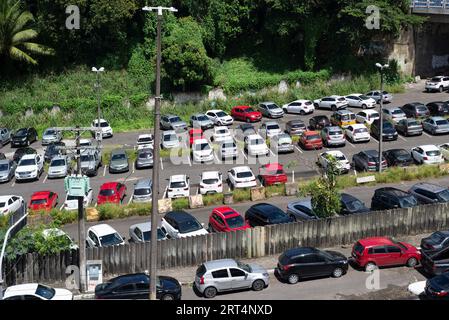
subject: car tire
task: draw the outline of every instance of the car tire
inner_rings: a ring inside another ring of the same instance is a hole
[[[408,259],[406,265],[408,266],[406,267],[413,268],[418,264],[418,260],[415,258],[413,257]]]
[[[252,285],[252,290],[255,291],[260,291],[264,289],[265,285],[264,281],[259,279],[260,280],[255,280]]]
[[[441,94],[444,90],[443,86],[440,86],[439,91]]]
[[[366,272],[370,272],[374,271],[375,267],[376,269],[376,264],[372,262],[368,262],[365,266],[365,270]]]
[[[296,216],[292,215],[290,215],[290,216],[294,222],[297,222],[297,220]]]
[[[367,107],[367,105],[366,104],[362,104],[362,109],[366,109]]]
[[[300,113],[301,116],[304,116],[305,114],[304,110],[301,110]]]
[[[203,293],[204,297],[210,299],[215,297],[217,293],[217,289],[214,287],[207,287],[204,291]]]
[[[162,296],[161,299],[162,300],[175,300],[173,295],[171,294],[166,294]]]
[[[297,274],[290,274],[287,279],[288,283],[291,284],[296,284],[299,280],[299,275]]]
[[[210,223],[208,225],[208,229],[209,233],[215,232],[214,231],[214,230]]]
[[[331,106],[331,111],[335,112],[336,110],[337,112],[337,107],[334,105]]]
[[[287,114],[288,114],[288,112],[287,108],[283,108],[284,113]]]
[[[334,269],[332,273],[332,277],[336,278],[340,278],[344,273],[343,269],[342,269],[338,267]]]

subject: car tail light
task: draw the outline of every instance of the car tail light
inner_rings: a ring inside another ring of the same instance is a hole
[[[293,265],[286,265],[281,268],[285,271],[288,271],[292,266],[293,268]]]
[[[428,160],[428,157],[423,157],[423,160]]]
[[[448,294],[448,292],[443,291],[441,292],[436,292],[436,295],[440,297],[447,296]]]
[[[370,166],[374,166],[377,164],[374,162],[368,162],[368,165]]]
[[[204,283],[204,278],[203,275],[200,279],[200,284],[204,284],[205,282]]]
[[[168,188],[167,191],[172,192],[173,190],[174,189]]]

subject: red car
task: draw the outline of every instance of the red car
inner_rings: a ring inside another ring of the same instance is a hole
[[[236,106],[238,107],[234,107],[231,111],[231,116],[236,120],[244,121],[249,122],[256,122],[261,120],[262,116],[261,112],[257,111],[255,111],[252,107],[248,106]]]
[[[126,193],[126,187],[124,184],[117,182],[108,182],[103,184],[100,188],[100,190],[97,199],[97,204],[99,205],[107,203],[121,204],[121,203],[125,197]]]
[[[203,134],[203,130],[201,129],[190,129],[189,132],[189,141],[190,145],[192,145],[194,141],[198,139],[202,139],[204,138]]]
[[[302,148],[307,150],[322,149],[323,145],[321,137],[318,131],[311,131],[307,130],[309,131],[305,131],[300,135],[300,139],[298,143]]]
[[[250,227],[241,215],[236,211],[230,207],[226,206],[221,206],[223,207],[218,207],[213,210],[210,216],[209,221],[209,232],[229,232],[238,230],[242,230],[250,228]]]
[[[399,242],[387,237],[373,237],[360,240],[354,244],[352,251],[352,256],[355,263],[359,266],[365,268],[366,271],[371,271],[376,267],[406,265],[409,267],[414,267],[421,261],[421,253],[417,248],[410,244],[403,242]]]
[[[262,183],[264,186],[268,186],[278,184],[285,184],[287,181],[287,176],[282,165],[278,163],[268,163],[270,164],[263,165],[259,170],[259,174],[261,178]]]
[[[53,208],[57,206],[58,202],[58,196],[56,193],[49,191],[42,191],[38,192],[34,192],[30,200],[29,207],[30,210],[42,210],[49,211]]]

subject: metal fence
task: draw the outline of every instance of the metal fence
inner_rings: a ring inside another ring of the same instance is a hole
[[[449,9],[449,0],[411,0],[411,7],[419,9],[420,8],[436,8]]]

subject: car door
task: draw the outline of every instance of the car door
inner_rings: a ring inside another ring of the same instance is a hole
[[[302,271],[302,275],[300,270],[300,274],[304,277],[310,277],[321,276],[323,272],[323,266],[325,262],[324,257],[322,258],[317,254],[313,253],[305,256],[304,255],[303,262],[303,266],[301,267]]]
[[[233,169],[229,170],[231,171],[228,171],[228,178],[231,185],[231,186],[235,186],[235,173]]]
[[[369,251],[370,257],[373,262],[378,266],[383,266],[388,265],[389,260],[388,258],[388,254],[385,246],[375,246],[377,247],[370,248]]]
[[[300,111],[301,103],[297,102],[296,102],[289,104],[287,107],[287,111],[290,113],[300,113]]]
[[[406,263],[406,259],[407,257],[403,254],[401,249],[397,246],[391,245],[387,245],[389,246],[386,246],[387,253],[388,253],[385,260],[385,265],[401,265]]]
[[[87,242],[89,247],[100,247],[100,243],[96,235],[91,231],[88,232]]]
[[[130,284],[125,284],[117,288],[112,291],[112,296],[113,298],[118,300],[127,299],[138,299],[139,297],[139,293],[140,293],[137,289],[135,284],[133,283],[128,283]]]
[[[215,230],[219,232],[223,232],[225,229],[225,224],[223,220],[218,214],[214,213],[212,217],[214,231]]]
[[[251,282],[252,280],[248,277],[246,272],[238,268],[230,268],[229,270],[231,275],[232,283],[231,285],[233,290],[235,290],[247,288],[251,287],[252,283]]]
[[[20,209],[22,205],[22,202],[20,198],[16,196],[12,196],[10,200],[12,200],[12,203],[10,209],[11,207],[13,212],[14,210],[14,212]]]
[[[213,280],[212,281],[212,285],[219,291],[223,291],[232,290],[232,280],[229,275],[227,268],[219,269],[219,270],[213,271],[211,272]]]

